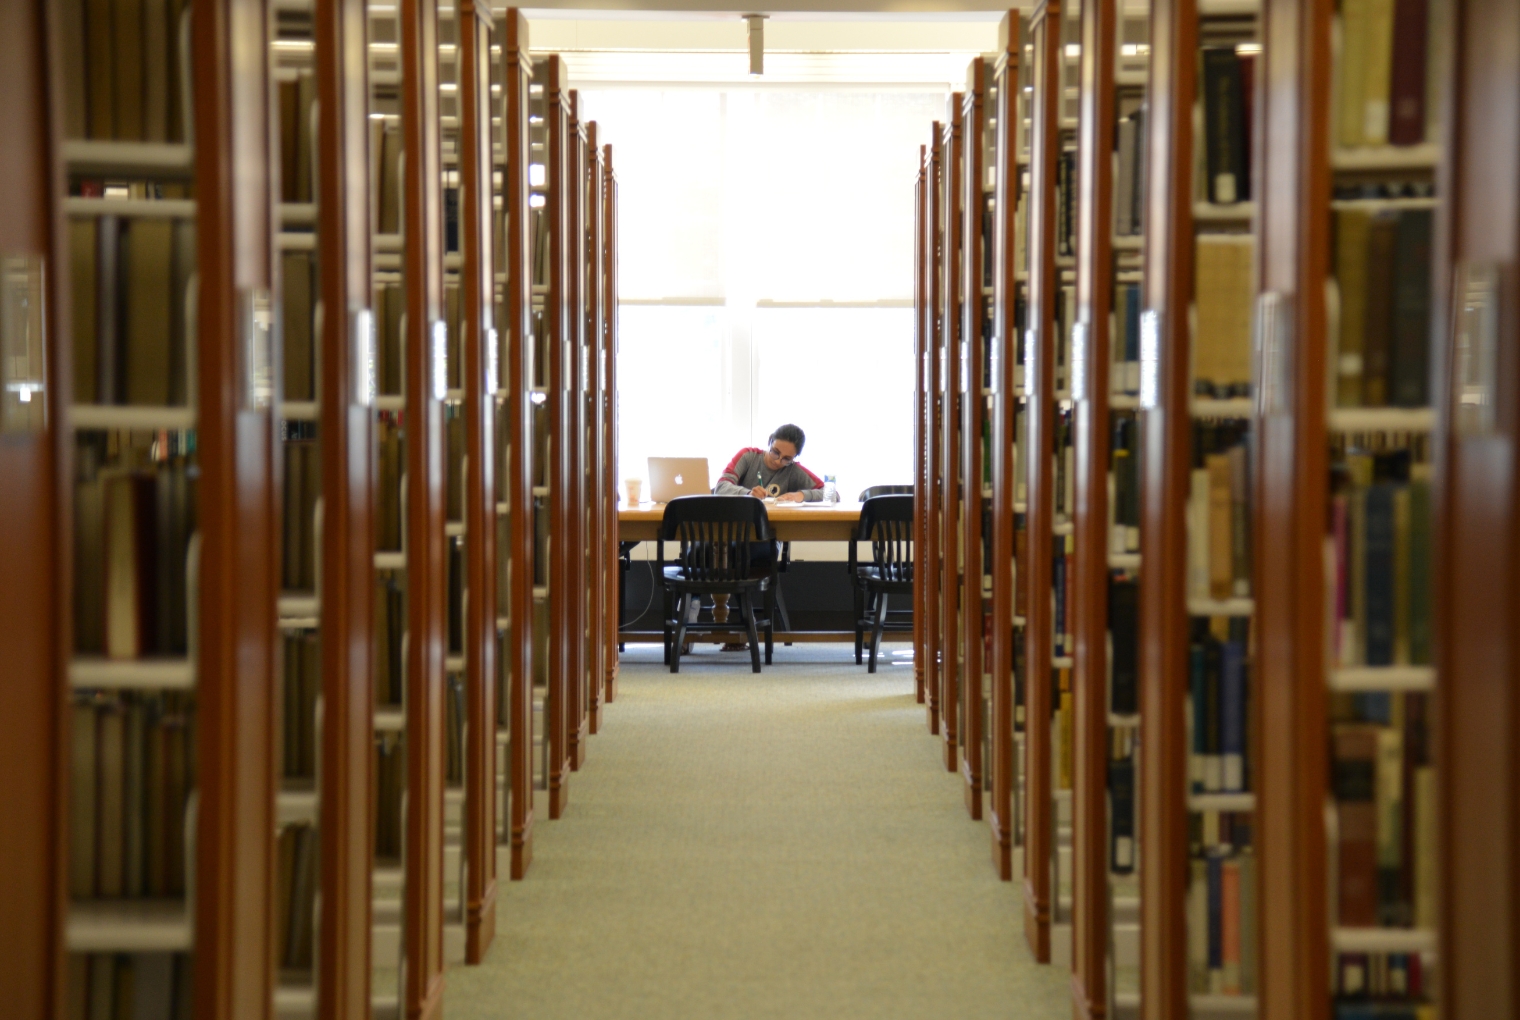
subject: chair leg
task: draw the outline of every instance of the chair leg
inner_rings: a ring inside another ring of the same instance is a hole
[[[775,597],[776,608],[779,613],[783,631],[791,631],[791,626],[782,590],[778,579],[776,586]],[[791,640],[784,643],[788,646],[792,645]]]
[[[740,594],[738,597],[741,603],[749,638],[749,646],[752,662],[752,671],[757,674],[761,672],[760,648],[754,611],[753,598],[751,594]]]
[[[879,648],[888,610],[889,597],[884,591],[876,594],[877,601],[877,610],[869,655],[869,662],[868,673],[875,673],[879,654]]]
[[[863,660],[863,630],[862,619],[867,610],[863,591],[859,585],[858,578],[852,578],[854,613],[854,641],[855,658],[857,665],[862,664]]]
[[[663,660],[664,664],[669,665],[671,657],[671,647],[673,632],[668,622],[672,618],[674,610],[671,591],[667,588],[663,591],[663,621],[666,621],[663,626],[664,651]]]
[[[684,597],[682,606],[677,618],[677,625],[669,654],[670,669],[671,673],[678,673],[681,654],[684,645],[688,616],[686,610],[691,601],[698,597],[693,594],[688,594]]]

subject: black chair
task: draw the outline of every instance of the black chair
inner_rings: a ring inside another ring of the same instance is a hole
[[[852,591],[855,611],[855,649],[857,665],[863,661],[863,641],[864,629],[870,626],[870,619],[874,609],[873,601],[869,596],[861,579],[852,567],[851,572]],[[888,495],[914,495],[914,485],[873,485],[861,491],[858,501],[863,504],[871,498]],[[911,621],[911,610],[900,613]]]
[[[890,595],[905,595],[912,596],[914,588],[913,520],[913,496],[908,494],[891,494],[871,497],[863,501],[857,534],[849,546],[849,570],[864,596],[856,601],[863,611],[856,616],[856,655],[860,663],[864,628],[872,627],[868,672],[875,673],[881,639],[888,617]],[[856,543],[867,541],[873,546],[871,565],[857,566]]]
[[[735,600],[747,626],[753,673],[761,672],[758,625],[764,625],[766,664],[771,662],[773,647],[773,599],[776,567],[774,551],[755,559],[754,550],[757,545],[773,551],[774,540],[764,502],[753,497],[703,496],[678,497],[666,505],[657,547],[665,596],[664,628],[665,658],[673,673],[678,672],[681,655],[689,630],[728,630],[731,625],[699,622],[694,610],[704,596],[726,594]],[[679,542],[679,557],[667,563],[664,552],[667,540]],[[763,618],[757,619],[756,600],[763,595]]]

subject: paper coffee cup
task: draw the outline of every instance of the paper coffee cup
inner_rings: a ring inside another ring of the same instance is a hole
[[[625,479],[625,487],[629,504],[636,505],[641,502],[641,496],[642,480],[638,478]]]

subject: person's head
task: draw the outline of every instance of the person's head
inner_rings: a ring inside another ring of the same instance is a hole
[[[785,424],[776,429],[768,439],[768,448],[765,452],[765,462],[768,469],[773,472],[778,471],[794,462],[801,452],[805,442],[805,435],[802,429],[793,424]]]

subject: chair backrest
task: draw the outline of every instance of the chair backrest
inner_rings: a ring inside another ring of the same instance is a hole
[[[863,501],[856,540],[872,542],[873,563],[882,579],[890,581],[913,581],[913,496],[909,494],[892,494],[872,497]]]
[[[680,543],[680,563],[688,580],[711,582],[738,581],[750,576],[750,544],[774,541],[763,501],[750,496],[703,496],[677,497],[666,505],[660,531],[659,556],[664,563],[663,542],[675,540]]]
[[[909,484],[905,485],[872,485],[861,492],[858,501],[863,503],[872,498],[889,495],[912,495],[914,491],[914,485]]]

